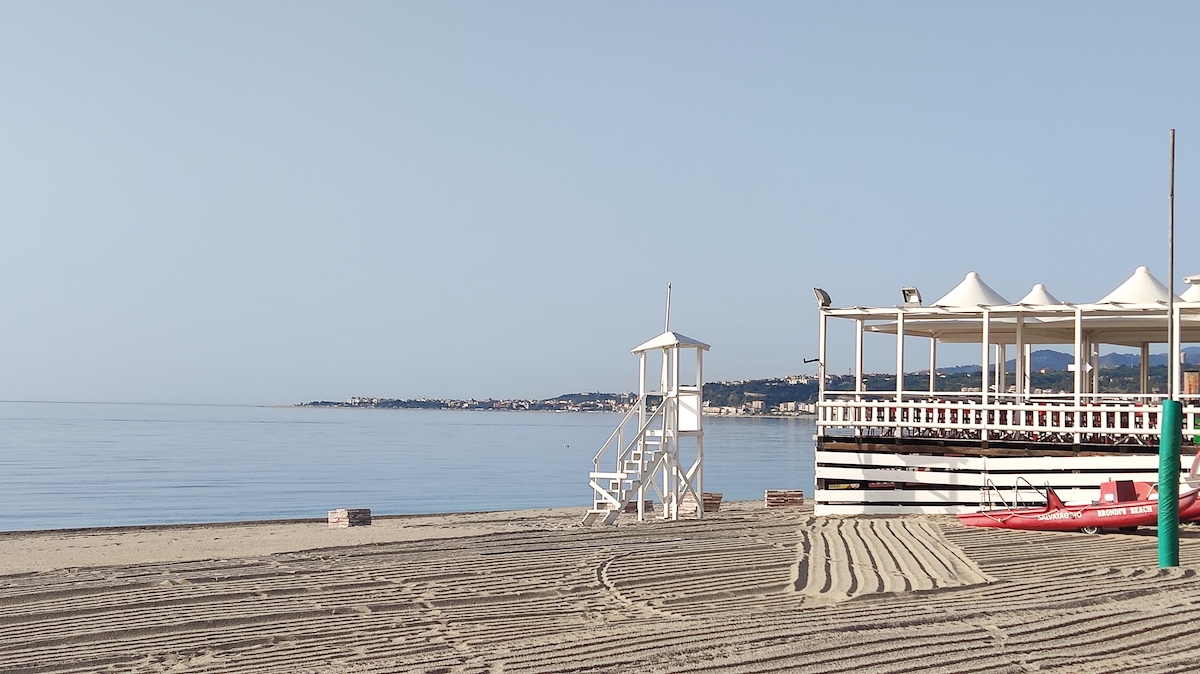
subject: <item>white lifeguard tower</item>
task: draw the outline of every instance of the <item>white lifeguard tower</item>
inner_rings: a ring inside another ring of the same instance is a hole
[[[594,458],[594,468],[588,479],[594,493],[594,504],[583,519],[584,526],[595,523],[612,524],[630,503],[636,503],[638,521],[645,520],[648,497],[655,496],[663,505],[661,518],[676,520],[693,504],[696,518],[703,517],[703,498],[702,354],[710,345],[668,330],[631,350],[639,357],[639,398]],[[655,358],[660,359],[656,384],[650,381]],[[684,358],[683,351],[694,350],[694,371],[690,356]],[[613,466],[611,470],[601,469],[602,464]]]

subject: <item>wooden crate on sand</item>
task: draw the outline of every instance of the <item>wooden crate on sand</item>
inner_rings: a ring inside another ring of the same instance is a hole
[[[328,524],[330,528],[344,528],[358,526],[367,526],[371,525],[371,513],[370,509],[349,509],[344,508],[328,511]]]
[[[804,504],[803,490],[765,490],[765,507],[769,508],[778,507],[800,506]]]
[[[723,493],[702,492],[702,499],[705,513],[713,513],[719,510],[723,497]],[[694,515],[697,511],[695,498],[689,491],[682,496],[679,513],[681,516]]]
[[[638,513],[637,500],[628,502],[622,512],[628,514],[634,514]],[[654,502],[651,500],[644,500],[644,513],[650,513],[654,512]]]

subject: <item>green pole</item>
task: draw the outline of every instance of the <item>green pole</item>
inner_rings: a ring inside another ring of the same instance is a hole
[[[1178,506],[1180,471],[1180,450],[1182,438],[1181,414],[1182,410],[1181,402],[1173,400],[1164,400],[1160,426],[1158,496],[1158,548],[1160,568],[1176,567],[1179,563]]]

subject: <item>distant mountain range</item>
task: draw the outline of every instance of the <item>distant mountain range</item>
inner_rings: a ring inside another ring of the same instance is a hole
[[[1059,371],[1068,369],[1068,365],[1074,363],[1074,355],[1054,350],[1044,349],[1031,352],[1031,371]],[[1102,369],[1124,366],[1139,367],[1141,357],[1137,354],[1115,354],[1105,354],[1100,357],[1100,365]],[[950,374],[977,372],[981,369],[979,364],[948,367],[938,367],[939,372]],[[1191,346],[1183,348],[1184,360],[1188,363],[1200,363],[1200,347]],[[1167,354],[1151,354],[1150,359],[1150,366],[1164,366],[1167,361]],[[1008,359],[1007,370],[1015,373],[1015,359]]]

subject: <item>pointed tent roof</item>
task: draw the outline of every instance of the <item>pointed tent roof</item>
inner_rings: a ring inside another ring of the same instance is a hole
[[[1167,302],[1169,298],[1169,290],[1151,274],[1149,268],[1143,265],[1138,267],[1128,279],[1107,295],[1097,301],[1097,304],[1109,303],[1114,304],[1142,304],[1160,302]]]
[[[697,348],[703,350],[707,350],[711,347],[709,345],[676,332],[668,331],[632,349],[632,353],[638,353],[655,349],[660,348],[680,347],[685,348]]]
[[[984,283],[977,273],[973,271],[968,273],[962,282],[939,300],[933,303],[933,306],[950,307],[958,307],[1006,305],[1010,303]]]
[[[1037,283],[1032,288],[1030,292],[1017,302],[1017,304],[1032,305],[1042,306],[1064,304],[1048,291],[1043,284]]]
[[[1180,294],[1181,299],[1188,302],[1200,302],[1200,284],[1190,284],[1187,290]]]

